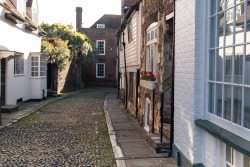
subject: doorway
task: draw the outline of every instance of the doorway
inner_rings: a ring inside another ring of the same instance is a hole
[[[5,105],[5,93],[6,83],[5,70],[6,64],[6,60],[7,59],[3,58],[1,60],[1,105]]]
[[[145,127],[144,127],[147,132],[149,132],[149,122],[150,108],[150,101],[147,97],[145,104]]]

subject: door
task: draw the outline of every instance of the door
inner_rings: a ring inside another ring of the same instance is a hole
[[[144,127],[147,132],[149,132],[149,122],[150,108],[150,104],[147,100],[146,98],[145,111],[145,127]]]
[[[6,60],[7,59],[3,58],[1,60],[1,105],[5,105],[5,88],[6,86],[5,79],[6,81],[5,76],[5,69],[6,65],[5,67]]]

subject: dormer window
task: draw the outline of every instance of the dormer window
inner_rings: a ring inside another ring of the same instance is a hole
[[[97,28],[105,29],[105,24],[97,24]]]
[[[32,21],[36,24],[34,25],[38,25],[38,12],[34,10],[32,12]]]
[[[24,17],[25,17],[26,13],[26,0],[17,0],[17,6],[16,7],[18,12]]]

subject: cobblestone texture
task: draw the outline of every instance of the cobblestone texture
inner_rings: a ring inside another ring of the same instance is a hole
[[[52,103],[44,107],[37,112],[19,121],[15,124],[0,130],[0,166],[115,166],[115,161],[111,145],[103,112],[103,102],[108,90],[98,89],[99,90],[93,89],[82,92]]]

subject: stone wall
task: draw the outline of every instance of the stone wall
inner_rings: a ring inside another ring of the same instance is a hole
[[[143,0],[142,24],[141,26],[142,30],[142,34],[141,52],[141,67],[140,71],[145,71],[146,67],[145,60],[146,62],[146,31],[149,25],[155,22],[159,23],[158,24],[157,33],[157,39],[156,72],[156,84],[159,84],[167,78],[170,77],[170,79],[163,85],[156,89],[155,95],[154,108],[154,133],[160,133],[161,124],[160,107],[161,106],[160,99],[158,95],[169,86],[171,86],[172,63],[173,57],[173,19],[166,21],[164,17],[173,11],[173,0]],[[144,126],[145,120],[145,101],[147,97],[150,99],[151,103],[149,123],[150,124],[149,129],[151,133],[153,130],[153,111],[152,90],[139,86],[139,101],[138,105],[139,111],[138,118],[143,127]],[[171,108],[171,89],[164,94],[165,99],[164,102],[164,120],[168,120],[169,123]],[[165,136],[169,136],[167,133]]]

